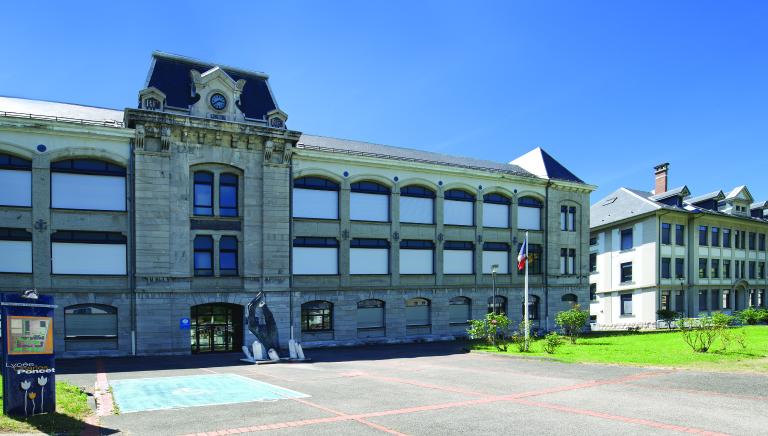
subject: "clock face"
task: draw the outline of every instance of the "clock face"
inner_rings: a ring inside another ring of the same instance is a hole
[[[226,106],[227,102],[225,97],[221,94],[219,93],[214,93],[210,98],[210,103],[213,108],[217,110],[223,110]]]

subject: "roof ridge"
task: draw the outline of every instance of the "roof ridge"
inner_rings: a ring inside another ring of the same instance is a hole
[[[97,106],[85,104],[74,103],[52,100],[48,100],[33,98],[21,97],[4,95],[0,95],[0,98],[18,99],[19,100],[36,101],[50,103],[62,104],[74,106],[86,107],[90,108],[117,111],[123,112],[125,109],[120,109],[101,106]]]

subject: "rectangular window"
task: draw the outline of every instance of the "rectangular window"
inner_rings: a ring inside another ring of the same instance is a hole
[[[749,250],[756,250],[756,233],[752,232],[749,232],[748,239],[749,246]]]
[[[675,241],[676,245],[680,246],[684,246],[684,228],[685,226],[680,224],[676,224],[675,227]]]
[[[621,230],[621,250],[628,250],[633,248],[633,232],[632,228]]]
[[[683,278],[685,277],[685,273],[684,260],[683,258],[676,258],[675,261],[675,277],[678,278]]]
[[[542,264],[542,254],[543,252],[541,244],[528,244],[528,259],[527,266],[529,274],[542,274],[543,269]],[[518,270],[518,274],[522,276],[525,272],[524,269],[522,270]],[[519,252],[520,248],[523,245],[518,243],[517,252]]]
[[[483,227],[505,228],[509,228],[509,204],[504,204],[490,203],[486,201],[483,205]]]
[[[710,290],[710,297],[711,305],[710,310],[719,310],[720,308],[720,297],[719,290],[715,289],[711,289],[713,290]]]
[[[219,270],[221,276],[238,276],[238,242],[236,236],[221,236],[219,243]]]
[[[717,227],[712,227],[711,230],[711,246],[715,247],[720,246],[720,241],[719,228]]]
[[[568,274],[567,265],[567,249],[565,248],[561,248],[560,257],[560,274],[563,275]]]
[[[434,274],[434,243],[430,241],[414,240],[402,240],[400,243],[400,259],[399,266],[401,275],[416,274]]]
[[[708,231],[708,227],[706,226],[699,226],[699,244],[700,246],[704,246],[708,245],[708,239],[707,235]]]
[[[31,185],[32,175],[30,162],[29,169],[23,167],[13,168],[8,166],[0,165],[0,186],[13,186],[15,189],[0,189],[0,205],[8,206],[31,207],[31,195],[32,189]],[[10,157],[7,155],[0,154],[0,162],[1,164],[5,157]]]
[[[720,263],[719,259],[711,259],[710,262],[710,277],[713,278],[719,278],[720,276],[719,263]]]
[[[664,278],[671,278],[671,259],[669,258],[662,258],[661,261],[661,277]]]
[[[764,234],[759,234],[758,237],[758,249],[761,251],[766,251],[766,235]]]
[[[474,274],[474,247],[472,242],[454,241],[446,241],[443,245],[443,274]]]
[[[126,181],[125,176],[109,176],[51,172],[51,208],[89,210],[126,211]]]
[[[621,308],[621,315],[633,315],[633,294],[620,294]]]
[[[759,279],[763,279],[767,276],[765,276],[766,264],[763,262],[759,262],[758,265],[758,277]]]
[[[662,244],[669,245],[671,244],[671,224],[667,223],[662,223],[661,228],[661,232]]]
[[[732,308],[730,300],[730,290],[722,290],[722,309],[730,309]]]
[[[567,230],[567,219],[568,207],[566,206],[561,206],[560,217],[560,228],[563,232]]]
[[[707,259],[700,258],[699,261],[699,278],[707,278],[708,274],[707,273]]]
[[[389,209],[391,192],[389,188],[378,183],[367,181],[352,183],[350,187],[350,220],[367,221],[388,222],[390,219]]]
[[[449,225],[474,226],[474,213],[475,197],[471,194],[462,190],[453,189],[445,192],[443,205],[444,211],[444,224]]]
[[[597,284],[593,283],[594,284],[590,284],[589,290],[590,294],[589,295],[590,301],[597,301],[597,297],[596,292]]]
[[[238,216],[238,175],[227,173],[222,173],[219,177],[219,212],[220,216],[230,217],[234,217]]]
[[[621,283],[628,283],[632,282],[632,262],[628,262],[620,264],[620,275]]]
[[[338,254],[339,244],[337,240],[333,238],[305,237],[297,237],[293,242],[293,250],[292,261],[293,273],[299,275],[338,275]]]
[[[698,310],[701,311],[706,311],[707,309],[707,291],[705,290],[699,290],[698,293],[699,300],[698,305]]]
[[[750,279],[754,279],[757,277],[756,274],[756,262],[754,261],[750,261],[749,264],[749,277]]]
[[[518,215],[518,229],[537,230],[541,230],[541,211],[543,207],[543,202],[533,197],[523,197],[518,200],[518,207],[517,211]]]
[[[193,178],[193,214],[203,216],[213,216],[213,174],[209,172],[199,171],[194,173]]]
[[[598,238],[595,236],[591,236],[589,240],[589,245],[592,246],[596,246],[598,241]]]
[[[293,218],[304,218],[327,219],[334,220],[338,219],[338,191],[329,190],[294,188],[292,197],[293,209]]]
[[[675,310],[678,312],[685,312],[684,296],[684,292],[682,291],[676,291],[675,296]]]
[[[569,207],[568,212],[568,230],[571,231],[575,231],[575,226],[576,208],[574,207]]]
[[[730,248],[731,246],[731,229],[723,228],[722,231],[722,246],[725,248]]]
[[[350,243],[350,275],[362,275],[364,274],[377,275],[389,274],[389,251],[390,245],[388,241],[384,239],[352,239]]]
[[[509,258],[510,248],[508,244],[504,243],[490,242],[483,243],[482,262],[482,270],[483,274],[491,274],[493,265],[498,265],[497,274],[509,274]]]
[[[576,253],[575,255],[575,249],[569,249],[568,252],[568,274],[573,275],[577,274],[576,273],[575,264]]]
[[[592,272],[596,272],[597,270],[597,253],[590,253],[589,258],[589,271]]]
[[[734,237],[735,241],[734,245],[736,249],[743,249],[744,247],[742,243],[742,238],[743,232],[739,230],[735,230],[734,233]]]
[[[671,299],[670,291],[662,291],[660,298],[660,309],[663,310],[669,310],[670,308],[670,297]]]
[[[213,239],[211,236],[203,235],[199,235],[194,238],[193,245],[193,254],[194,272],[195,276],[213,276],[213,260],[214,256]]]
[[[59,231],[51,235],[51,254],[52,274],[108,275],[127,275],[127,252],[126,248],[127,238],[120,233],[110,232],[63,231]]]
[[[435,194],[427,189],[415,186],[401,188],[400,205],[400,222],[407,223],[415,223],[434,224],[434,200]]]
[[[723,260],[723,278],[730,279],[731,277],[731,261],[729,260]]]
[[[0,273],[32,273],[32,234],[22,229],[8,228],[0,228]]]

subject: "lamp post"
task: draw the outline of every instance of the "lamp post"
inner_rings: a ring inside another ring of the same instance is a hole
[[[492,302],[493,306],[494,314],[497,315],[497,306],[496,283],[496,274],[498,270],[498,266],[499,265],[495,264],[491,266],[492,280],[492,286],[493,298]]]

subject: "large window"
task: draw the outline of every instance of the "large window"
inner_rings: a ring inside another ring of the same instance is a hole
[[[720,276],[719,259],[711,259],[710,264],[710,277],[713,278],[719,278]]]
[[[633,294],[629,293],[627,294],[621,294],[620,299],[621,315],[633,315]]]
[[[371,337],[384,336],[385,332],[385,305],[384,301],[373,299],[369,299],[357,302],[357,331],[359,337]]]
[[[563,231],[575,231],[575,220],[576,208],[571,206],[567,206],[563,205],[560,212],[560,229]]]
[[[671,224],[667,223],[662,223],[661,228],[661,234],[662,244],[669,245],[671,244]]]
[[[756,250],[756,233],[752,232],[749,232],[748,237],[748,244],[749,250]]]
[[[461,296],[450,298],[449,303],[449,323],[452,325],[465,325],[472,319],[471,312],[471,301],[469,298]]]
[[[230,173],[222,173],[219,177],[219,216],[234,217],[238,216],[238,176]]]
[[[339,245],[338,240],[331,238],[309,237],[297,237],[293,243],[293,273],[299,275],[338,275],[338,251]]]
[[[698,310],[701,311],[706,311],[707,309],[707,290],[699,290],[698,293]]]
[[[706,278],[708,277],[707,264],[707,259],[701,258],[699,260],[699,278]]]
[[[221,236],[219,243],[219,263],[220,275],[225,276],[234,276],[238,275],[238,242],[236,236]]]
[[[508,228],[509,226],[509,217],[510,213],[509,209],[511,202],[509,198],[499,194],[492,193],[484,195],[483,214],[483,227]]]
[[[400,242],[400,258],[399,267],[401,275],[414,274],[434,274],[434,244],[432,241],[412,240],[404,240]]]
[[[671,259],[669,258],[662,258],[661,261],[661,277],[664,278],[671,278]]]
[[[720,246],[720,238],[719,229],[720,228],[712,226],[714,227],[711,227],[711,246],[716,247]]]
[[[543,207],[543,203],[539,200],[533,197],[526,196],[520,198],[518,201],[518,229],[535,230],[541,230],[541,211]]]
[[[722,246],[725,248],[730,248],[731,246],[731,229],[723,228],[722,231]]]
[[[331,180],[317,177],[304,177],[294,180],[292,204],[294,218],[338,219],[339,191],[339,185]]]
[[[91,159],[70,159],[51,163],[51,207],[55,208],[89,210],[126,211],[126,171],[123,167],[103,161]]]
[[[487,313],[507,314],[507,298],[501,295],[497,295],[488,298],[488,302]]]
[[[31,207],[31,161],[6,154],[0,153],[0,187],[7,187],[11,186],[15,189],[0,189],[0,205],[5,206],[10,206]]]
[[[628,250],[633,248],[633,231],[632,227],[627,229],[620,230],[620,240],[621,244],[620,246],[621,250]]]
[[[193,206],[193,211],[194,215],[209,216],[213,216],[213,182],[214,177],[212,173],[204,171],[199,171],[194,173]]]
[[[389,274],[389,251],[390,245],[388,241],[384,239],[352,239],[350,245],[350,274],[354,275],[359,274]]]
[[[759,234],[758,239],[758,249],[761,251],[766,251],[766,235],[764,234]]]
[[[576,274],[575,267],[575,249],[561,248],[560,269],[560,273],[563,275],[571,275]]]
[[[706,226],[699,226],[699,244],[700,246],[704,246],[708,245],[708,227]]]
[[[406,327],[422,327],[431,325],[431,319],[430,300],[422,298],[414,298],[406,301],[405,316],[406,314]]]
[[[620,264],[620,277],[621,283],[628,283],[632,282],[632,262],[626,262]]]
[[[719,290],[715,289],[711,289],[713,290],[710,290],[710,297],[711,305],[710,310],[719,310],[720,308],[720,299]]]
[[[589,256],[589,271],[592,272],[596,272],[597,270],[597,253],[590,253]]]
[[[389,211],[390,189],[380,184],[369,181],[362,181],[351,184],[350,203],[350,220],[386,222],[389,221]]]
[[[0,273],[32,273],[32,234],[22,229],[8,228],[0,228]]]
[[[117,308],[112,306],[97,304],[81,304],[65,307],[64,312],[65,336],[65,347],[67,351],[99,350],[106,349],[117,349],[118,341],[118,325]]]
[[[675,244],[679,246],[684,246],[685,244],[684,239],[684,230],[685,226],[680,224],[676,224],[675,227]]]
[[[685,277],[685,273],[684,258],[676,258],[675,261],[675,277],[678,278],[683,278]]]
[[[725,260],[725,259],[721,262],[723,262],[723,278],[730,279],[731,277],[731,261],[729,260]]]
[[[311,301],[301,305],[301,328],[302,332],[324,332],[333,330],[333,304],[326,301]]]
[[[542,256],[543,252],[542,245],[538,244],[528,244],[528,257],[527,266],[529,274],[542,274],[543,269],[543,265]],[[523,275],[525,272],[524,268],[523,270],[518,270],[518,274]],[[523,244],[519,244],[517,252],[519,253],[520,248]]]
[[[125,275],[127,270],[126,261],[126,237],[119,233],[107,232],[59,231],[51,235],[52,256],[51,261],[53,274],[113,275]]]
[[[434,224],[434,203],[435,193],[427,188],[419,186],[407,186],[400,189],[400,222],[405,223],[415,223]]]
[[[539,308],[540,304],[540,300],[538,296],[533,295],[529,295],[529,301],[528,308],[529,312],[528,316],[529,320],[536,320],[540,319]],[[523,304],[523,312],[524,310],[524,302]],[[524,316],[524,312],[520,313]]]
[[[493,242],[487,242],[483,244],[482,263],[482,270],[483,274],[492,274],[492,265],[498,265],[497,274],[509,274],[509,256],[510,248],[507,243]]]
[[[730,299],[730,290],[723,290],[722,293],[722,309],[731,309],[732,307]]]
[[[194,272],[195,276],[213,276],[213,251],[214,253],[213,237],[206,235],[199,235],[194,238],[193,246],[194,250],[193,260],[194,258]]]
[[[474,247],[472,242],[456,241],[446,241],[443,246],[443,274],[474,274]]]
[[[474,204],[475,198],[472,194],[462,190],[457,189],[449,190],[444,193],[444,224],[449,225],[455,225],[470,226],[474,225]]]

